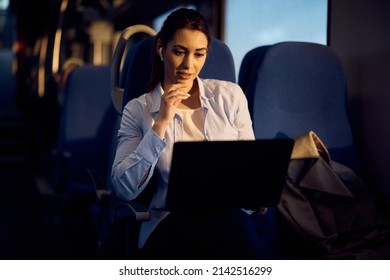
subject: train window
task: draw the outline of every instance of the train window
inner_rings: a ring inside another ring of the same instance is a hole
[[[283,41],[303,41],[327,44],[327,32],[328,0],[277,0],[269,1],[247,0],[226,0],[225,13],[224,40],[232,51],[234,58],[237,71],[245,54],[250,50],[258,46],[271,44]]]
[[[0,0],[0,10],[7,10],[9,5],[9,0]]]

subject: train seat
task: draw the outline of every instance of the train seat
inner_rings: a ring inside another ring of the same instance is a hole
[[[110,66],[85,65],[76,68],[70,73],[65,85],[63,104],[60,119],[56,145],[54,153],[54,163],[52,173],[52,183],[58,193],[63,194],[65,206],[78,215],[85,214],[91,223],[96,225],[95,230],[99,230],[98,219],[99,207],[95,207],[104,194],[109,192],[105,183],[108,179],[110,171],[107,166],[118,120],[118,116],[111,101],[110,90]]]
[[[279,138],[288,137],[293,139],[312,130],[322,139],[329,151],[332,159],[348,166],[361,175],[362,166],[350,124],[347,101],[347,84],[342,64],[338,57],[329,47],[315,43],[301,42],[282,42],[269,46],[261,46],[252,50],[244,57],[243,64],[240,69],[240,78],[239,83],[245,90],[247,96],[256,138]]]
[[[107,147],[110,147],[114,128],[113,124],[116,119],[116,113],[110,99],[110,85],[109,80],[110,74],[110,70],[109,66],[102,66],[86,65],[86,66],[75,68],[70,74],[65,87],[64,94],[64,102],[62,110],[57,143],[58,151],[65,157],[66,171],[68,180],[79,180],[84,172],[85,168],[91,168],[103,174],[107,172],[105,164],[108,156]]]
[[[282,42],[267,46],[261,46],[253,49],[247,53],[240,68],[239,79],[239,84],[245,90],[252,119],[256,139],[290,138],[294,139],[311,131],[315,132],[325,144],[332,159],[351,168],[358,174],[362,174],[362,166],[350,124],[347,102],[347,84],[342,64],[338,57],[329,47],[315,43],[301,42]],[[300,243],[291,236],[286,237],[284,233],[283,222],[277,220],[277,228],[280,234],[279,239],[280,244],[288,258],[296,258],[290,249],[291,244],[301,244],[301,249],[305,251],[304,243]],[[317,257],[309,254],[305,258]]]

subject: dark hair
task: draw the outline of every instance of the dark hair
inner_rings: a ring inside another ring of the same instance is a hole
[[[154,39],[152,53],[152,73],[151,80],[149,84],[150,90],[154,89],[163,79],[164,73],[163,63],[160,58],[156,51],[158,42],[160,40],[163,47],[167,46],[168,42],[172,40],[177,30],[183,29],[187,29],[196,30],[203,32],[206,36],[209,44],[210,44],[211,38],[209,30],[208,25],[204,17],[197,11],[193,9],[184,8],[180,8],[180,9],[173,11],[165,20],[161,29],[157,34]]]

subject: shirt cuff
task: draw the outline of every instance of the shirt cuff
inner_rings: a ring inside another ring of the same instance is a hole
[[[155,162],[155,161],[159,156],[162,151],[166,146],[166,142],[159,137],[151,128],[145,135],[141,142],[141,146],[139,144],[135,152],[147,161],[151,163]]]

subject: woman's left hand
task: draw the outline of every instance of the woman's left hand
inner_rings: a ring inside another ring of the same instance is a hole
[[[255,210],[253,210],[255,211],[251,214],[255,216],[265,215],[267,213],[268,209],[267,207],[262,207],[260,208],[259,208]]]

